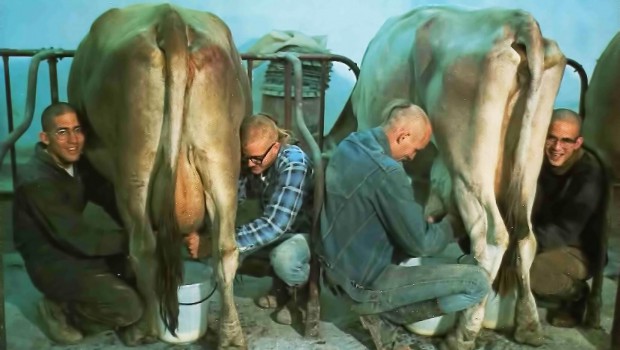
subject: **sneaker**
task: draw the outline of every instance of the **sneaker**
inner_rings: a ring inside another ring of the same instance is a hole
[[[392,350],[396,344],[395,343],[396,332],[395,327],[388,322],[384,320],[378,315],[374,314],[364,315],[359,317],[360,320],[364,329],[368,330],[377,350]]]
[[[43,331],[45,332],[50,339],[57,343],[65,345],[78,344],[83,338],[82,333],[68,323],[66,316],[60,305],[44,297],[38,304],[38,309],[42,322]]]
[[[260,307],[264,309],[275,309],[281,307],[285,305],[289,298],[289,297],[285,283],[278,278],[277,277],[273,277],[272,287],[268,293],[256,299],[256,304]]]

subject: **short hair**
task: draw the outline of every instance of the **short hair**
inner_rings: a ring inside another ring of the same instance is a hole
[[[66,113],[72,112],[77,114],[76,110],[73,106],[66,102],[55,102],[45,108],[41,115],[41,126],[43,131],[50,131],[55,126],[53,121],[55,117],[62,115]]]
[[[422,134],[420,135],[424,135],[427,127],[430,128],[431,124],[424,110],[418,106],[405,99],[396,99],[389,102],[382,112],[382,126],[385,131],[403,124],[400,122],[407,122],[403,125],[413,126],[417,131],[418,127]],[[402,113],[408,110],[412,113]]]
[[[262,112],[260,112],[244,119],[241,125],[240,133],[242,145],[246,143],[251,139],[270,139],[285,144],[292,138],[292,133],[289,131],[279,127],[275,119],[272,115]]]
[[[564,108],[559,108],[554,110],[552,114],[551,123],[558,121],[571,121],[578,125],[579,132],[581,135],[581,129],[583,121],[582,117],[577,113],[572,110]]]
[[[399,98],[393,100],[389,102],[383,110],[381,114],[382,126],[388,126],[392,122],[395,116],[399,114],[399,112],[405,109],[409,108],[415,105],[406,99]]]

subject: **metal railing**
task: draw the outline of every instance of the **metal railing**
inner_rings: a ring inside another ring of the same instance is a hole
[[[312,240],[318,238],[318,217],[320,213],[324,191],[324,170],[321,155],[325,117],[325,88],[329,62],[339,62],[345,64],[358,77],[360,68],[351,60],[341,55],[317,54],[280,53],[261,55],[241,54],[242,58],[246,63],[249,80],[252,85],[253,67],[254,61],[285,61],[284,106],[284,127],[291,130],[293,106],[295,110],[295,123],[299,132],[310,148],[311,156],[315,166],[315,192]],[[17,178],[17,164],[14,144],[30,125],[33,119],[38,69],[41,61],[46,60],[49,66],[50,93],[52,102],[58,101],[58,81],[56,65],[58,59],[73,57],[75,51],[58,49],[28,50],[0,49],[4,67],[5,92],[9,137],[0,146],[0,169],[7,151],[10,151],[10,160],[13,186]],[[320,61],[322,66],[318,128],[319,132],[316,141],[305,124],[303,115],[302,78],[302,60]],[[14,128],[11,82],[9,63],[9,57],[32,57],[29,68],[27,93],[24,120],[18,127]],[[317,336],[319,323],[318,290],[319,268],[314,255],[311,263],[310,292],[310,304],[316,304],[308,309],[305,336]],[[581,80],[579,112],[585,119],[585,96],[588,84],[586,72],[579,63],[569,58],[566,63],[575,69]],[[619,284],[612,335],[612,342],[620,347],[620,286]],[[4,318],[4,303],[0,303],[0,349],[6,349],[6,334]],[[291,71],[293,74],[295,95],[294,104],[290,94],[291,80]],[[0,300],[4,300],[3,282],[0,286]],[[3,278],[2,258],[0,260],[0,278]],[[0,237],[0,249],[2,246],[2,237]]]
[[[328,54],[303,54],[282,52],[282,53],[258,55],[242,54],[242,58],[246,63],[249,80],[252,85],[253,65],[255,61],[285,61],[284,98],[284,128],[292,129],[292,112],[295,107],[295,127],[308,146],[315,169],[314,203],[311,242],[319,237],[319,219],[324,193],[324,168],[322,158],[323,137],[325,120],[325,92],[327,84],[328,64],[333,61],[345,64],[358,78],[359,69],[356,63],[344,56]],[[27,50],[0,49],[4,65],[5,93],[9,136],[0,145],[0,169],[7,151],[11,154],[11,170],[13,187],[17,179],[17,164],[14,144],[30,127],[34,114],[39,66],[41,61],[47,60],[49,67],[50,91],[52,102],[58,102],[58,81],[56,65],[58,59],[74,56],[75,51],[58,49]],[[316,141],[305,124],[303,113],[303,70],[301,61],[321,61],[318,127],[318,133]],[[23,122],[16,128],[14,126],[9,57],[32,57],[29,68],[26,103]],[[319,263],[314,255],[311,261],[309,288],[310,297],[306,319],[305,335],[311,337],[319,336],[320,307],[319,300]],[[4,303],[0,303],[0,349],[6,349],[6,334],[4,318]],[[291,96],[291,79],[294,79],[294,105]],[[0,278],[4,278],[2,262],[0,258]],[[4,300],[4,290],[0,284],[0,300]],[[0,248],[4,238],[0,237]]]

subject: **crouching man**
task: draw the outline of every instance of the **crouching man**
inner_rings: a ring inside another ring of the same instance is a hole
[[[44,296],[38,307],[45,333],[54,341],[63,344],[74,344],[80,342],[85,334],[110,329],[120,329],[137,321],[143,313],[142,300],[125,278],[125,265],[128,248],[128,235],[123,229],[107,229],[100,223],[88,222],[82,215],[88,200],[105,208],[114,217],[118,217],[112,185],[103,180],[81,156],[85,140],[85,136],[74,108],[66,103],[55,103],[45,109],[41,116],[42,130],[33,158],[19,172],[20,176],[14,195],[13,211],[15,247],[23,257],[27,271],[34,285]]]
[[[363,325],[370,333],[377,349],[407,349],[401,344],[396,344],[395,336],[398,327],[471,307],[481,302],[490,290],[488,274],[479,266],[467,265],[399,266],[394,254],[401,253],[411,256],[426,256],[440,253],[455,237],[455,232],[462,233],[462,225],[458,219],[450,215],[435,223],[423,217],[423,209],[414,199],[414,194],[401,161],[414,158],[417,152],[426,147],[431,137],[431,125],[423,110],[405,100],[395,100],[385,108],[382,126],[368,130],[352,133],[339,144],[326,169],[326,198],[321,215],[321,239],[317,252],[324,268],[327,283],[339,290],[341,295],[352,303],[352,310],[358,314]]]
[[[266,256],[270,261],[273,284],[270,292],[256,301],[260,307],[277,309],[275,320],[279,323],[291,325],[295,315],[300,316],[307,295],[302,295],[309,276],[310,251],[308,241],[312,208],[313,170],[311,161],[299,146],[288,144],[290,134],[277,126],[273,118],[263,113],[246,118],[241,127],[242,160],[249,173],[240,179],[239,199],[256,198],[259,202],[261,214],[236,229],[236,240],[243,260],[249,256]],[[186,237],[186,244],[192,257],[207,257],[211,252],[210,238],[193,233]]]

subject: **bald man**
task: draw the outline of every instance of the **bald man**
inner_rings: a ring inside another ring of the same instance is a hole
[[[247,167],[247,174],[242,175],[239,187],[239,201],[249,198],[259,199],[261,212],[259,216],[236,228],[236,241],[241,254],[241,259],[260,251],[259,255],[266,255],[270,259],[274,281],[270,292],[256,300],[259,307],[278,309],[275,318],[278,323],[289,325],[293,323],[294,315],[300,316],[304,300],[296,293],[304,291],[303,287],[308,281],[310,253],[307,235],[310,231],[312,207],[313,171],[311,160],[299,146],[289,144],[290,133],[278,127],[273,117],[260,113],[245,119],[241,127],[242,159],[243,165]],[[200,241],[200,236],[194,233],[189,235],[185,240],[192,257],[203,257],[209,254],[211,250],[209,240]]]
[[[581,323],[589,290],[586,280],[592,276],[591,265],[597,254],[597,245],[602,236],[604,227],[605,183],[602,165],[594,155],[582,147],[584,141],[581,135],[581,117],[576,113],[567,109],[557,109],[553,113],[545,145],[545,158],[538,181],[536,199],[532,215],[533,228],[538,244],[538,252],[531,268],[531,284],[534,294],[540,298],[560,301],[561,305],[557,310],[551,309],[547,314],[550,324],[560,327],[573,327]]]
[[[391,349],[402,345],[395,344],[395,336],[399,326],[468,308],[480,302],[490,289],[487,274],[480,267],[471,265],[398,266],[394,253],[404,253],[410,256],[426,256],[440,253],[454,239],[457,219],[449,215],[439,222],[433,223],[423,217],[423,209],[414,199],[413,191],[401,161],[413,159],[429,142],[432,132],[430,123],[424,111],[405,100],[394,100],[383,111],[384,123],[380,127],[353,133],[340,143],[326,170],[326,197],[321,218],[321,241],[317,250],[328,282],[344,297],[353,303],[352,310],[358,314],[363,325],[370,333],[377,349]]]

